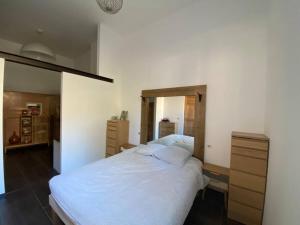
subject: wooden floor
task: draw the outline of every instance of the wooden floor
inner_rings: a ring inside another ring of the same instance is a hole
[[[48,182],[50,178],[56,175],[55,171],[52,168],[52,149],[44,146],[37,146],[32,148],[20,149],[9,153],[5,155],[5,171],[6,189],[7,193],[5,197],[0,197],[0,225],[64,225],[51,209],[48,203],[48,199],[49,191]],[[196,198],[193,206],[186,220],[185,225],[238,225],[232,221],[227,221],[223,203],[223,195],[213,191],[208,191],[204,201],[199,197]]]

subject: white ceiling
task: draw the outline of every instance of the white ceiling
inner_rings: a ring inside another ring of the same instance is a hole
[[[61,73],[53,71],[42,69],[35,67],[20,64],[11,62],[5,62],[4,81],[4,91],[13,91],[34,93],[49,94],[60,94],[61,88]]]
[[[100,21],[109,26],[117,32],[121,34],[127,34],[142,28],[154,22],[183,7],[184,7],[197,0],[124,0],[123,8],[118,14],[114,15],[106,14],[100,10],[95,0],[0,0],[0,38],[22,43],[22,44],[34,41],[39,41],[45,43],[57,53],[70,57],[74,57],[82,53],[89,48],[89,43],[96,40],[97,26]],[[39,28],[44,29],[44,34],[40,37],[35,31]]]

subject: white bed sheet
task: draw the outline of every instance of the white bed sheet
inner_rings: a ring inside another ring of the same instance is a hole
[[[106,159],[98,161],[70,173],[54,177],[49,182],[52,196],[63,210],[71,219],[74,224],[81,225],[182,225],[192,205],[198,190],[203,189],[205,185],[200,166],[202,162],[194,158],[190,158],[182,169],[149,156],[144,156],[133,152],[137,149],[132,149]]]

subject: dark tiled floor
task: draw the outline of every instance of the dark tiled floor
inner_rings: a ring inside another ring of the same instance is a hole
[[[20,149],[9,152],[5,156],[5,176],[6,196],[1,198],[0,199],[0,225],[49,225],[53,224],[60,225],[64,225],[55,215],[50,208],[48,202],[48,197],[49,193],[48,182],[50,178],[57,174],[52,168],[52,150],[46,146],[36,146],[36,147]]]
[[[204,200],[202,200],[200,192],[194,201],[192,208],[189,213],[184,224],[185,225],[241,225],[241,224],[231,220],[227,219],[227,211],[225,210],[224,203],[224,198],[223,194],[212,190],[207,189]]]
[[[48,203],[49,188],[48,183],[49,179],[56,174],[52,167],[52,149],[44,146],[38,146],[28,149],[19,150],[5,154],[5,171],[6,189],[7,193],[5,197],[0,198],[0,225],[64,225],[51,209]],[[188,216],[184,225],[239,225],[226,219],[226,212],[224,208],[223,198],[222,194],[208,190],[206,194],[205,200],[202,200],[200,195],[196,197],[194,204]]]

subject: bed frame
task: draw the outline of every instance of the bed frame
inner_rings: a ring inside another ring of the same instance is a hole
[[[204,144],[205,136],[205,124],[206,102],[206,85],[200,85],[196,86],[181,87],[161,89],[149,90],[142,90],[142,100],[141,107],[142,111],[141,116],[141,143],[147,143],[147,132],[148,118],[147,116],[149,108],[149,103],[151,98],[161,97],[184,96],[196,96],[195,113],[195,126],[194,124],[195,131],[194,152],[194,156],[204,162],[204,150],[205,142]],[[49,195],[49,203],[53,210],[66,225],[75,225],[71,218],[67,215],[51,195]]]
[[[194,154],[193,156],[199,159],[204,163],[205,139],[205,126],[206,104],[206,93],[207,85],[197,85],[199,86],[194,86],[180,87],[160,89],[147,90],[143,90],[141,94],[142,101],[141,102],[141,128],[140,143],[143,144],[147,143],[148,129],[147,129],[149,121],[148,120],[149,103],[152,98],[163,97],[188,96],[196,96],[195,109],[195,114],[194,127],[195,133],[194,150]]]
[[[52,196],[53,195],[49,195],[49,204],[53,210],[59,217],[63,222],[66,225],[75,225],[70,218],[63,210],[58,204]]]

